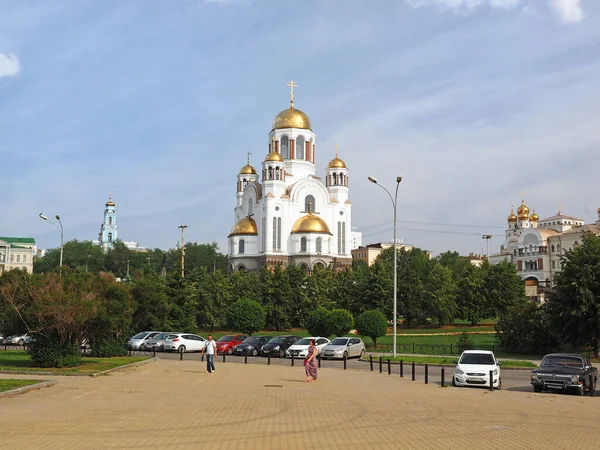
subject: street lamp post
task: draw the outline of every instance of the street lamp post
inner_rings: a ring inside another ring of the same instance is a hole
[[[41,212],[39,215],[40,218],[53,224],[60,232],[61,241],[60,252],[59,275],[62,276],[63,257],[64,241],[64,237],[63,226],[59,214],[55,214],[55,217],[58,223],[54,222],[50,220]]]
[[[184,229],[187,228],[187,225],[181,225],[177,227],[181,229],[181,249],[182,253],[181,258],[181,265],[182,263],[181,273],[182,279],[184,276],[184,264],[185,260],[184,259],[185,255],[184,234]]]
[[[492,235],[490,234],[484,234],[481,238],[486,240],[486,258],[489,262],[489,241],[492,237]]]
[[[368,180],[382,188],[388,195],[392,201],[393,209],[393,247],[394,257],[393,272],[394,270],[393,279],[393,356],[396,357],[397,353],[397,298],[397,200],[399,185],[402,180],[402,176],[396,176],[396,184],[395,194],[394,198],[389,191],[378,183],[377,179],[369,175]]]

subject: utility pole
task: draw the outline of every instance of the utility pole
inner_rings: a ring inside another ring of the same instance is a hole
[[[184,276],[185,253],[184,234],[184,229],[187,228],[187,225],[181,225],[177,227],[181,229],[181,253],[182,251],[181,258],[181,273],[182,279]]]
[[[492,235],[490,234],[484,234],[481,238],[486,240],[486,257],[488,260],[489,262],[489,241],[492,237]]]
[[[127,272],[126,276],[127,280],[129,280],[130,268],[130,261],[128,258],[127,263]]]

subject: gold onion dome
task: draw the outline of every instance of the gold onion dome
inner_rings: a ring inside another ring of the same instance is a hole
[[[248,164],[241,168],[239,173],[242,174],[252,174],[256,175],[257,174],[256,170],[252,165]]]
[[[515,210],[511,209],[511,212],[508,217],[507,220],[512,223],[517,222],[518,218],[517,217],[514,213],[514,211]]]
[[[521,204],[517,210],[518,218],[521,220],[527,220],[529,216],[529,211],[530,211],[526,204],[525,204],[523,199]]]
[[[109,199],[106,203],[107,208],[109,206],[113,206],[114,208],[115,204],[112,200],[112,197],[109,197]]]
[[[530,217],[530,220],[535,222],[539,221],[539,215],[534,211],[536,210],[534,210]]]
[[[276,152],[271,152],[269,153],[268,153],[264,160],[266,162],[271,161],[278,162],[282,162],[284,161],[282,155]]]
[[[292,104],[288,109],[281,111],[275,118],[273,122],[272,129],[294,128],[301,129],[311,129],[311,124],[310,120],[306,114],[299,109],[295,109]]]
[[[343,160],[336,156],[335,158],[330,161],[327,167],[330,168],[347,168],[345,163]]]
[[[229,237],[237,235],[257,235],[258,233],[256,222],[250,217],[246,217],[238,221],[233,228],[229,236]]]
[[[318,233],[331,234],[329,228],[327,224],[324,220],[317,216],[310,213],[309,214],[298,219],[295,223],[292,228],[292,233]]]

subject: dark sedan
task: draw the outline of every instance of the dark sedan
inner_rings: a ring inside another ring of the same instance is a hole
[[[246,339],[241,343],[236,346],[234,352],[235,355],[243,356],[245,355],[258,356],[260,352],[262,346],[266,344],[269,340],[269,338],[265,336],[251,336]]]
[[[274,337],[267,343],[261,348],[261,352],[262,356],[276,356],[282,358],[284,358],[287,349],[301,338],[298,336],[283,335],[285,336],[278,336]]]
[[[535,392],[542,392],[542,390],[559,390],[565,392],[570,391],[577,394],[582,395],[587,391],[591,392],[595,391],[598,375],[598,370],[594,367],[588,359],[575,354],[557,354],[547,354],[542,361],[539,368],[535,369],[531,372],[531,383]]]

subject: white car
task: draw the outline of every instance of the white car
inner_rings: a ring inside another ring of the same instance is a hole
[[[501,378],[500,363],[495,357],[492,351],[478,350],[465,350],[458,361],[454,373],[452,382],[453,386],[475,386],[490,387],[490,371],[492,371],[493,385],[495,389],[501,389]]]
[[[155,336],[162,332],[159,331],[145,331],[136,334],[128,340],[128,348],[132,350],[144,350],[146,342],[151,339]]]
[[[328,358],[340,359],[354,357],[362,357],[365,353],[365,346],[363,342],[360,338],[352,337],[336,337],[321,350],[321,355],[322,359],[330,359]]]
[[[15,334],[17,335],[12,335],[5,338],[5,344],[12,345],[17,345],[22,346],[25,344],[27,344],[30,338],[28,334]]]
[[[167,352],[173,351],[177,351],[181,353],[188,352],[198,352],[203,350],[206,343],[206,339],[198,335],[186,333],[172,333],[164,341],[164,345],[163,350]]]
[[[319,354],[323,348],[330,342],[329,339],[321,337],[308,337],[301,339],[288,348],[286,352],[286,356],[290,359],[294,355],[294,358],[305,358],[307,355],[308,349],[310,346],[310,341],[315,339],[315,344],[317,348],[317,354]]]

